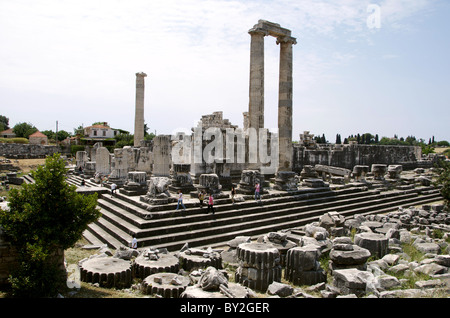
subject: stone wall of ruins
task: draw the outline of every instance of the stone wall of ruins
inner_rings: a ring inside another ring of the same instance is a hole
[[[300,145],[294,145],[293,164],[293,171],[300,173],[304,165],[314,165],[318,164],[352,169],[356,165],[388,164],[399,164],[403,165],[405,169],[411,169],[416,168],[421,156],[421,152],[420,147],[412,146],[393,146],[371,145],[339,145],[319,146],[315,149],[310,149]]]
[[[57,152],[61,152],[60,147],[54,146],[31,144],[4,143],[0,143],[0,156],[13,159],[27,159],[44,158],[49,155],[52,155]]]

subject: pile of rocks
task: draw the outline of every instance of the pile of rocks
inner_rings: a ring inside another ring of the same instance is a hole
[[[82,280],[96,282],[103,286],[129,286],[131,282],[130,268],[134,276],[144,279],[136,289],[156,297],[213,298],[231,298],[257,297],[257,292],[266,293],[271,297],[308,298],[365,297],[390,298],[395,297],[447,297],[450,290],[450,215],[443,205],[426,205],[421,208],[400,208],[396,211],[381,215],[356,215],[348,219],[334,211],[326,213],[316,221],[299,228],[276,232],[270,232],[254,240],[246,236],[238,236],[228,242],[229,250],[190,248],[187,244],[177,253],[170,253],[163,249],[147,249],[141,252],[125,248],[119,249],[114,255],[105,247],[99,250],[99,254],[81,262]],[[407,249],[413,248],[422,254],[420,258],[411,259]],[[228,273],[234,270],[234,283],[228,282]],[[283,269],[287,284],[281,282]],[[102,271],[101,266],[111,268],[108,272]],[[416,283],[412,286],[407,284],[412,279]],[[225,263],[229,271],[222,269]]]

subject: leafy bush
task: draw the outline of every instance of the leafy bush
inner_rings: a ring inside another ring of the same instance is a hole
[[[16,138],[0,138],[0,143],[13,143],[24,144],[28,144],[29,142],[30,141],[26,138],[18,137],[14,137]]]
[[[81,237],[88,224],[98,219],[100,215],[97,205],[97,194],[85,195],[76,192],[76,187],[66,182],[66,170],[64,161],[57,152],[52,156],[47,158],[44,166],[40,166],[32,174],[35,180],[34,184],[24,184],[20,190],[16,189],[10,190],[9,203],[9,211],[0,210],[0,223],[13,246],[17,249],[19,266],[16,271],[11,274],[10,279],[14,295],[23,297],[27,296],[36,297],[55,295],[57,288],[62,281],[64,272],[60,272],[60,265],[54,256],[56,250],[64,250],[74,245]]]

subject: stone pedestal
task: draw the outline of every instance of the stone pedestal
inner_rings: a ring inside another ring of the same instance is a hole
[[[371,169],[372,175],[373,173],[374,180],[384,180],[384,177],[387,171],[387,165],[383,164],[372,164]]]
[[[390,165],[389,164],[387,173],[389,179],[396,179],[400,178],[401,172],[403,171],[402,166],[403,165]]]
[[[276,179],[275,177],[275,182],[274,189],[284,191],[297,191],[298,189],[298,177],[296,173],[292,171],[278,171]]]
[[[365,165],[355,165],[353,168],[353,176],[357,182],[363,182],[365,181],[365,177],[369,170],[369,167]]]
[[[236,190],[237,193],[242,194],[246,194],[253,195],[255,192],[255,184],[258,183],[261,185],[261,194],[265,193],[264,192],[264,188],[263,190],[262,186],[264,183],[264,175],[261,175],[259,171],[257,170],[243,170],[241,174],[241,179]]]
[[[148,191],[146,195],[140,197],[140,200],[147,203],[156,205],[167,204],[173,202],[177,202],[177,197],[172,197],[169,191],[169,187],[171,183],[171,179],[167,177],[151,177],[149,181],[147,182],[148,186]]]
[[[96,172],[96,162],[89,161],[85,163],[85,166],[83,172],[83,177],[86,178],[90,178],[94,176]]]
[[[120,189],[120,193],[131,196],[142,195],[146,194],[148,189],[146,178],[147,177],[146,172],[143,172],[135,171],[133,172],[129,172],[128,174],[128,178],[122,189]]]
[[[196,186],[197,190],[198,191],[191,192],[191,197],[197,197],[199,192],[205,191],[206,195],[211,194],[212,194],[215,199],[221,198],[225,198],[229,197],[229,195],[222,192],[222,187],[219,181],[219,177],[215,174],[201,174],[199,178],[199,185]]]
[[[179,190],[186,194],[196,190],[195,185],[194,187],[193,182],[189,170],[190,172],[190,165],[178,164],[174,164],[173,166],[174,174],[171,184],[169,187],[170,190],[178,193]]]

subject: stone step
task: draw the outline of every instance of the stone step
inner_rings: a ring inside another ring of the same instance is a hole
[[[206,216],[206,221],[201,222],[203,226],[207,224],[210,229],[196,229],[186,232],[176,232],[176,225],[169,229],[175,233],[173,234],[159,236],[151,242],[144,238],[140,240],[142,245],[150,245],[154,246],[159,242],[165,242],[158,247],[179,246],[187,242],[193,244],[200,244],[200,242],[210,242],[221,238],[227,240],[234,238],[231,236],[241,233],[250,233],[260,234],[265,231],[287,228],[303,225],[317,219],[321,215],[329,210],[320,210],[316,213],[311,212],[305,212],[300,216],[291,214],[289,218],[284,217],[272,218],[265,221],[261,220],[257,222],[253,221],[242,222],[238,224],[225,225],[218,223],[220,222],[211,215]],[[382,205],[378,204],[376,208],[384,207],[392,212],[392,204],[384,202]],[[350,213],[368,213],[367,208],[361,209],[352,209]],[[416,196],[409,195],[409,200],[415,200]],[[405,206],[405,198],[400,204]],[[128,242],[129,237],[123,241]],[[192,228],[196,225],[191,224]],[[225,233],[233,233],[228,235]],[[173,241],[178,240],[178,242]]]
[[[358,213],[378,213],[375,211],[391,211],[397,207],[416,202],[430,202],[437,199],[439,195],[429,188],[400,191],[389,191],[381,192],[377,190],[362,191],[353,189],[349,189],[337,191],[322,191],[314,193],[304,193],[292,196],[273,196],[260,206],[255,201],[248,201],[232,205],[230,200],[223,200],[223,204],[216,206],[216,214],[212,216],[203,214],[206,208],[201,209],[194,204],[186,211],[175,211],[176,203],[157,211],[148,212],[148,205],[120,194],[112,198],[108,194],[100,196],[99,202],[104,216],[95,225],[88,228],[90,232],[99,232],[98,236],[105,242],[107,237],[111,241],[110,245],[127,245],[134,234],[138,238],[139,246],[165,247],[173,250],[181,247],[186,243],[195,246],[223,243],[239,235],[247,235],[252,236],[275,230],[290,228],[311,222],[327,211],[336,210],[347,215]],[[421,192],[430,192],[428,201],[417,194]],[[149,215],[153,216],[151,220],[145,220]]]
[[[189,209],[188,211],[172,211],[171,218],[163,218],[145,221],[134,216],[129,210],[125,210],[120,206],[107,202],[99,198],[99,205],[109,212],[119,216],[122,222],[121,225],[126,227],[125,222],[141,228],[141,232],[136,234],[140,237],[147,235],[160,235],[172,232],[176,229],[200,228],[204,223],[204,215],[206,208]],[[224,224],[232,222],[237,222],[243,218],[242,212],[245,212],[245,218],[250,219],[250,218],[257,219],[268,213],[272,210],[284,208],[285,213],[289,213],[288,208],[298,206],[299,202],[293,202],[275,203],[265,202],[262,206],[254,202],[249,208],[239,203],[235,205],[229,204],[225,206],[218,206],[216,209],[216,217],[222,220]],[[377,194],[378,192],[361,193],[344,195],[342,197],[336,196],[332,199],[340,198],[341,202],[351,202],[351,195],[359,195],[352,200],[361,200],[361,196],[365,196],[373,194]],[[308,199],[301,202],[303,205],[307,204],[309,209],[312,204],[340,204],[333,201],[333,203],[327,202],[321,197],[320,199]],[[108,217],[109,213],[103,216]]]
[[[99,221],[96,227],[97,233],[101,230],[97,228],[103,229],[102,231],[107,231],[109,235],[101,234],[96,235],[102,238],[114,235],[118,241],[126,244],[130,239],[130,233],[134,234],[139,237],[145,234],[142,230],[141,234],[136,226],[142,226],[142,220],[133,217],[133,213],[127,211],[133,208],[128,205],[127,210],[121,208],[117,198],[111,198],[110,195],[102,195],[99,201],[101,207],[102,205],[103,220]],[[191,222],[197,222],[197,224],[183,224],[186,220],[186,216],[176,217],[176,213],[181,213],[172,211],[167,215],[172,215],[172,219],[157,219],[154,221],[169,221],[170,224],[175,224],[180,221],[182,224],[174,225],[168,228],[168,224],[163,224],[165,233],[166,231],[173,232],[177,226],[179,230],[186,227],[191,228],[198,226],[204,225],[204,215],[200,214],[206,210],[198,208],[197,215],[189,216],[191,218]],[[254,201],[247,204],[258,210],[262,209]],[[242,211],[231,210],[232,213],[242,214]],[[126,214],[131,223],[123,218]],[[234,208],[233,204],[229,204],[229,208]],[[116,204],[105,203],[107,202],[113,202]],[[229,222],[231,220],[225,220],[225,222]],[[247,207],[246,214],[249,212]],[[115,212],[111,213],[108,209]],[[223,213],[222,218],[226,217]],[[91,229],[91,231],[95,231],[95,229]],[[95,228],[93,225],[91,228]]]
[[[117,249],[121,246],[127,246],[127,242],[131,239],[124,241],[117,240],[116,235],[111,235],[109,230],[106,230],[96,222],[88,225],[87,229],[83,233],[84,238],[92,244],[107,244],[111,248]],[[112,226],[107,229],[113,228]]]
[[[162,244],[171,242],[175,240],[185,240],[202,236],[208,236],[224,232],[231,232],[259,227],[271,226],[283,224],[283,226],[298,226],[299,222],[314,217],[318,217],[329,211],[329,208],[322,208],[320,204],[315,206],[307,206],[294,208],[292,207],[274,210],[270,207],[266,207],[258,213],[247,214],[247,210],[243,216],[223,219],[220,219],[220,214],[206,216],[202,222],[176,225],[170,227],[170,233],[163,234],[160,232],[152,232],[150,237],[141,239],[143,244],[152,246],[160,242]],[[343,211],[353,208],[354,211],[364,209],[365,212],[372,203],[378,204],[378,200],[374,200],[362,204],[358,203],[346,204],[338,208],[333,207],[333,210]],[[409,199],[415,197],[413,194],[403,195],[404,198]],[[389,206],[392,202],[382,203]]]
[[[273,231],[277,231],[305,225],[318,220],[321,214],[315,216],[305,217],[294,222],[291,221],[283,223],[283,222],[257,227],[254,224],[251,228],[245,229],[240,228],[238,231],[234,231],[222,233],[215,233],[214,235],[197,237],[199,238],[186,239],[163,244],[155,244],[154,247],[159,248],[165,247],[169,250],[174,251],[179,249],[186,243],[193,247],[224,246],[230,240],[238,236],[249,236],[255,239],[260,235]],[[380,209],[375,209],[369,212],[358,210],[351,211],[355,214],[374,214],[383,213],[395,210],[399,207],[407,207],[409,206],[423,204],[434,201],[440,198],[439,194],[433,197],[428,199],[412,201],[406,204],[403,202],[399,202],[399,204],[394,205],[390,202],[389,207],[384,207]]]

